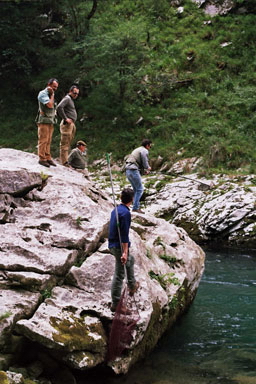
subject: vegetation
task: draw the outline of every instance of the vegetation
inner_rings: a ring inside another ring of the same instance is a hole
[[[253,1],[246,1],[248,11],[245,15],[234,12],[224,16],[209,17],[190,0],[180,1],[184,11],[180,12],[166,0],[89,0],[29,1],[21,0],[1,3],[2,16],[0,22],[2,60],[0,66],[1,87],[6,91],[1,95],[0,108],[2,119],[0,137],[0,146],[36,152],[37,130],[34,121],[37,111],[36,96],[50,77],[57,77],[60,82],[57,99],[61,99],[72,83],[78,83],[81,91],[77,106],[79,116],[77,137],[87,141],[90,159],[98,158],[111,151],[115,159],[120,159],[138,144],[144,136],[153,139],[152,156],[162,156],[173,161],[190,156],[203,156],[205,170],[234,170],[240,167],[248,172],[255,172],[256,156],[255,148],[256,140],[255,121],[256,102],[255,95],[256,74],[255,47],[256,35],[255,22],[256,16]],[[53,140],[53,154],[58,157],[59,131],[56,127]],[[243,5],[246,0],[236,0],[237,5]]]
[[[8,311],[2,314],[0,314],[0,321],[10,317],[12,314],[10,311]]]
[[[168,286],[172,284],[176,285],[180,285],[179,279],[177,277],[176,278],[174,273],[158,274],[151,270],[149,273],[150,278],[153,279],[157,280],[158,282],[164,290],[166,290]]]

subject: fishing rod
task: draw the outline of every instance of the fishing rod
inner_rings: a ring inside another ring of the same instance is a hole
[[[166,177],[173,178],[177,177],[178,179],[178,177],[186,179],[197,183],[203,185],[208,189],[212,189],[213,186],[199,180],[191,178],[187,176],[181,175],[170,175],[158,172],[157,174],[160,175],[162,175]]]
[[[110,164],[110,155],[107,153],[106,152],[106,157],[107,161],[109,174],[110,176],[110,180],[112,192],[113,199],[115,211],[116,217],[116,221],[118,234],[121,250],[122,253],[123,251],[123,250],[121,238],[120,228],[119,217],[117,207],[114,190],[112,174]]]

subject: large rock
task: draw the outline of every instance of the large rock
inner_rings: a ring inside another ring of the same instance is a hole
[[[164,176],[155,178],[155,188],[158,190],[152,191],[146,200],[147,204],[147,212],[159,217],[164,218],[174,224],[183,227],[193,239],[198,242],[213,242],[218,243],[221,241],[227,245],[240,245],[255,246],[256,242],[255,220],[256,216],[256,211],[255,202],[256,198],[255,175],[240,178],[217,176],[211,180],[204,180],[200,179],[194,174],[185,179],[169,179]],[[162,189],[157,188],[158,183],[161,183]]]
[[[114,258],[108,251],[106,238],[110,213],[114,206],[108,194],[101,191],[81,174],[60,165],[46,169],[38,164],[37,156],[19,151],[8,149],[0,149],[0,171],[8,173],[8,183],[12,188],[2,190],[3,201],[12,203],[11,220],[2,221],[0,244],[0,279],[1,293],[4,304],[0,305],[0,314],[3,326],[0,330],[0,338],[2,345],[9,345],[8,354],[11,350],[10,341],[13,330],[38,346],[42,347],[55,360],[71,368],[86,370],[101,364],[109,364],[116,373],[127,372],[131,365],[144,356],[146,352],[154,347],[163,333],[189,305],[195,296],[204,268],[204,252],[188,236],[184,230],[152,215],[133,215],[131,234],[132,248],[136,260],[135,272],[140,288],[131,307],[132,317],[139,312],[139,319],[130,343],[126,345],[125,355],[112,362],[106,362],[106,355],[113,314],[110,310],[110,289],[114,268]],[[15,194],[12,181],[25,175],[16,189],[20,192]],[[121,187],[115,187],[118,194]]]
[[[217,15],[225,15],[232,12],[233,13],[235,12],[239,14],[244,13],[255,13],[256,11],[256,5],[254,0],[237,1],[233,0],[192,0],[193,2],[203,9],[204,9],[205,13],[210,16],[213,17]]]

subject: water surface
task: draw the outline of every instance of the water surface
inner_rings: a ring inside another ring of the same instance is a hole
[[[256,384],[256,252],[229,251],[224,252],[206,251],[206,268],[196,297],[189,310],[175,326],[166,333],[155,350],[146,358],[133,367],[126,376],[112,377],[104,377],[104,384],[233,384]],[[92,381],[95,384],[103,381],[95,376]],[[87,380],[80,383],[92,384]]]

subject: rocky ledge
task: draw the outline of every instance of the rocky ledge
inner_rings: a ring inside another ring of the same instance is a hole
[[[165,162],[160,158],[151,160],[152,172],[148,175],[143,176],[144,192],[142,204],[147,215],[152,215],[184,229],[192,239],[201,245],[248,248],[256,248],[256,174],[244,175],[239,173],[232,175],[216,174],[206,178],[195,172],[201,167],[201,158],[190,158],[181,160],[174,164]],[[99,161],[95,163],[98,175],[93,178],[98,187],[104,190],[109,194],[111,190],[106,181],[106,165],[103,161]],[[128,185],[124,175],[120,174],[120,167],[116,166],[115,186],[118,191],[119,184]]]
[[[208,244],[229,247],[238,247],[255,248],[256,246],[256,175],[244,176],[235,176],[217,175],[210,179],[199,178],[197,174],[192,175],[176,177],[168,181],[168,177],[161,175],[156,178],[152,175],[148,181],[149,185],[148,194],[146,198],[147,212],[156,216],[163,218],[169,222],[185,229],[192,239],[200,244]]]
[[[105,360],[113,315],[109,308],[110,300],[110,288],[114,265],[114,261],[107,247],[107,232],[110,212],[113,208],[112,200],[107,192],[103,192],[94,184],[75,171],[59,165],[48,169],[39,165],[35,155],[11,149],[0,150],[0,219],[1,227],[0,250],[0,347],[0,383],[23,383],[29,377],[39,383],[51,383],[49,377],[59,374],[61,383],[73,383],[72,370],[87,370],[93,367],[109,366],[117,373],[124,373],[155,346],[161,336],[189,306],[195,296],[204,268],[204,252],[187,234],[185,230],[149,213],[144,215],[138,214],[133,215],[131,233],[132,249],[136,259],[135,273],[140,285],[131,308],[131,319],[136,316],[137,324],[123,354],[113,361]],[[27,369],[17,368],[22,363]]]

